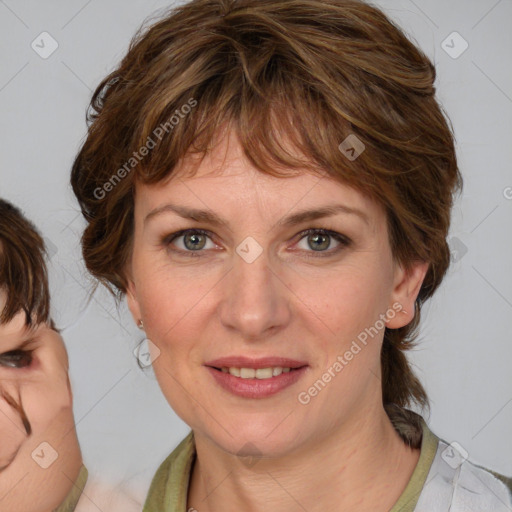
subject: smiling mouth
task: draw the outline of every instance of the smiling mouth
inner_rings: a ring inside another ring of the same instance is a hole
[[[216,383],[222,388],[230,393],[243,398],[254,399],[260,399],[270,397],[292,386],[304,376],[310,366],[306,363],[285,358],[263,358],[258,360],[234,357],[211,362],[205,366]]]
[[[273,378],[285,373],[293,372],[305,366],[294,368],[276,366],[278,367],[257,368],[259,369],[240,367],[210,367],[223,373],[228,373],[235,377],[243,379],[255,379],[264,380]]]

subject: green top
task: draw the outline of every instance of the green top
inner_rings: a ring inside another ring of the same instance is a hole
[[[187,512],[187,501],[189,481],[196,453],[192,430],[163,463],[159,468],[152,481],[144,507],[143,512]],[[432,433],[422,418],[422,434],[420,457],[409,482],[390,512],[413,512],[422,490],[437,450],[439,438]]]
[[[82,464],[78,477],[74,483],[72,488],[65,499],[61,505],[54,510],[54,512],[73,512],[75,509],[80,498],[88,478],[88,472],[85,466]]]
[[[439,466],[448,447],[447,443],[432,433],[423,419],[419,416],[414,431],[405,422],[392,420],[394,427],[404,440],[412,445],[420,447],[420,457],[407,485],[390,512],[414,512],[417,505],[423,509],[427,508],[430,512],[448,509],[441,502],[432,504],[430,500],[444,490],[435,481],[440,469],[443,474],[449,465]],[[196,456],[194,437],[192,430],[165,460],[159,468],[152,481],[143,512],[187,512],[187,498],[190,478]],[[512,479],[480,466],[471,464],[469,473],[477,480],[468,480],[463,471],[453,469],[453,475],[448,477],[444,475],[439,481],[452,490],[458,485],[462,491],[453,493],[452,511],[512,510]],[[63,502],[54,512],[74,512],[88,480],[88,471],[83,464],[73,487]],[[484,501],[475,504],[469,508],[465,505],[475,496],[483,497]],[[482,489],[474,488],[474,481],[486,484]],[[495,477],[494,481],[488,479],[490,475]],[[425,485],[427,478],[430,485]],[[421,445],[419,438],[421,432]],[[425,488],[429,491],[426,495]],[[456,475],[456,479],[451,478]]]

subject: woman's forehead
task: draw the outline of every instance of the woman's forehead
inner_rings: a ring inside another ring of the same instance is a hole
[[[158,187],[152,186],[139,190],[135,209],[136,223],[144,229],[151,224],[152,219],[169,219],[169,214],[214,226],[223,227],[232,232],[243,226],[259,229],[268,224],[268,229],[284,229],[328,217],[342,219],[363,232],[373,232],[380,227],[385,230],[386,215],[383,208],[371,199],[349,186],[326,177],[320,178],[309,173],[289,178],[278,178],[260,173],[254,174],[248,170],[246,175],[237,171],[232,174],[227,172],[221,176],[206,176],[174,181]]]
[[[370,198],[346,183],[312,164],[310,168],[296,169],[288,168],[276,168],[277,177],[259,169],[247,158],[237,137],[232,134],[222,139],[210,152],[203,155],[189,153],[181,160],[165,179],[155,184],[146,185],[136,182],[136,191],[143,198],[152,198],[151,207],[155,207],[154,201],[158,202],[169,196],[184,197],[195,193],[199,194],[198,201],[206,201],[214,196],[223,197],[227,200],[243,197],[259,196],[260,199],[269,198],[276,194],[284,201],[302,199],[316,202],[320,199],[331,201],[335,199],[343,199],[354,206],[367,207],[372,202]]]
[[[211,172],[198,173],[192,177],[178,177],[168,181],[150,185],[137,184],[136,193],[136,209],[147,214],[156,209],[162,208],[169,203],[185,207],[218,210],[256,208],[271,208],[275,210],[301,210],[307,208],[320,208],[340,204],[349,209],[365,211],[369,216],[381,213],[379,205],[368,196],[351,186],[327,175],[319,176],[310,172],[304,172],[298,175],[283,178],[269,175],[254,169],[251,165],[237,165],[232,167],[226,166],[221,173]]]

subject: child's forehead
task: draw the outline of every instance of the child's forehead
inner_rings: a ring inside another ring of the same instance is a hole
[[[18,337],[23,337],[31,335],[35,331],[34,326],[28,326],[26,322],[26,315],[24,311],[20,311],[15,314],[13,318],[7,322],[0,323],[0,338],[5,337],[17,336]]]
[[[31,326],[27,325],[27,318],[24,311],[20,310],[7,322],[0,323],[0,337],[9,336],[27,336],[33,333],[33,332],[37,326],[33,325]],[[7,301],[7,290],[0,288],[0,314],[3,310]]]

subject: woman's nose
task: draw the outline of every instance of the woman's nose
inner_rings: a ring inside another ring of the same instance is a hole
[[[241,244],[233,258],[233,266],[224,279],[223,289],[219,311],[220,320],[227,328],[236,330],[243,339],[255,341],[274,333],[287,325],[290,319],[290,299],[291,293],[280,277],[277,269],[272,269],[265,252],[253,242],[249,241],[247,245]]]

